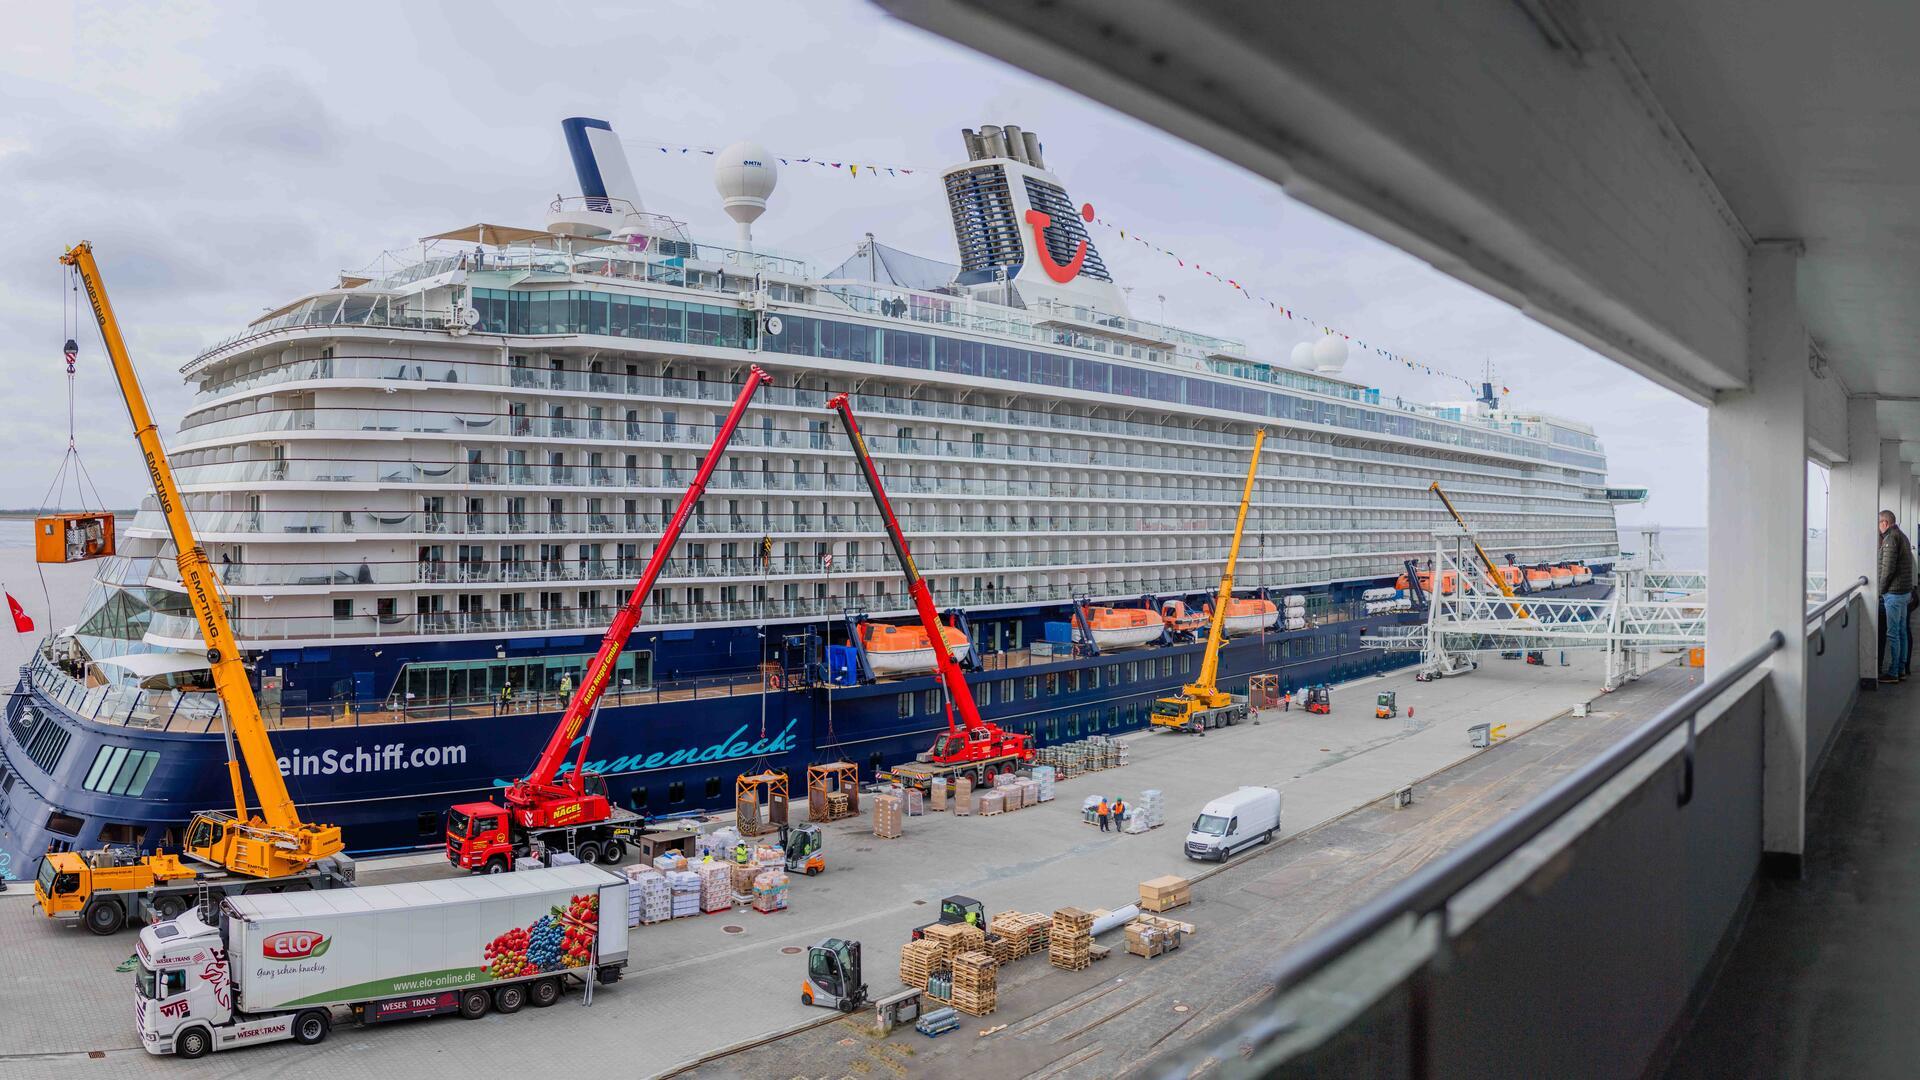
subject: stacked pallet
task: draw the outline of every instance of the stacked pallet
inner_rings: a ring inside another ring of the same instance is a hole
[[[730,911],[734,904],[735,891],[732,884],[732,874],[727,864],[719,862],[702,862],[694,870],[700,881],[701,908],[703,912],[710,913]]]
[[[969,951],[954,957],[952,969],[952,1005],[960,1011],[975,1016],[986,1016],[997,1009],[997,967],[993,956],[981,951]]]
[[[849,806],[849,795],[845,792],[833,792],[825,794],[825,819],[831,821],[849,816],[851,812]]]
[[[1051,917],[1045,913],[1025,913],[1010,911],[994,915],[990,921],[990,930],[1002,940],[1008,943],[1011,949],[1011,959],[1047,950],[1049,924]]]
[[[1009,938],[999,935],[989,935],[987,942],[987,950],[992,956],[995,963],[1001,965],[1009,963],[1019,956],[1019,946]]]
[[[1157,920],[1153,922],[1137,919],[1128,923],[1125,929],[1127,948],[1130,954],[1146,958],[1151,958],[1180,947],[1182,936],[1178,929],[1161,925]]]
[[[1056,910],[1052,916],[1049,934],[1049,960],[1052,966],[1068,970],[1080,970],[1092,963],[1088,952],[1093,940],[1091,932],[1094,917],[1089,913],[1077,908],[1068,907]]]
[[[929,978],[942,970],[942,946],[936,941],[922,939],[908,942],[902,949],[900,968],[901,981],[906,985],[923,991],[927,989]]]
[[[1167,875],[1139,883],[1139,907],[1144,912],[1164,912],[1191,902],[1190,883],[1186,878],[1171,875]]]
[[[1032,778],[1037,787],[1037,801],[1042,802],[1052,801],[1055,796],[1056,771],[1054,767],[1049,765],[1039,765],[1032,768]]]
[[[682,870],[664,874],[671,891],[671,913],[674,919],[701,914],[701,883],[699,875],[693,872]]]
[[[903,829],[905,813],[902,799],[893,795],[879,795],[874,800],[874,836],[881,838],[897,838],[903,835]]]
[[[787,910],[788,876],[783,869],[766,869],[754,878],[752,907],[760,913],[770,913]]]
[[[970,779],[961,776],[954,781],[955,800],[954,809],[955,816],[964,816],[973,813],[973,785]]]
[[[1145,789],[1141,794],[1137,808],[1144,813],[1146,823],[1149,828],[1165,825],[1165,803],[1163,793],[1158,789]]]
[[[907,787],[904,792],[905,803],[908,816],[923,816],[925,812],[923,792],[917,787]]]
[[[629,895],[628,926],[665,922],[672,917],[672,898],[671,889],[664,875],[650,867],[638,865],[625,868],[631,885]]]
[[[947,810],[948,796],[948,781],[943,778],[935,778],[930,784],[929,810],[941,812]]]
[[[979,815],[984,816],[991,816],[1003,813],[1007,810],[1007,802],[1004,789],[995,789],[982,793],[979,799]]]
[[[962,953],[981,950],[985,944],[985,933],[978,927],[961,923],[942,923],[927,927],[923,932],[923,940],[933,941],[941,949],[939,968],[950,968],[955,957]]]
[[[746,863],[729,863],[730,891],[737,896],[746,896],[751,894],[753,879],[759,874],[761,867],[757,862],[750,861]]]

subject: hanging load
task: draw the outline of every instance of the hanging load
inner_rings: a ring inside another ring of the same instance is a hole
[[[114,515],[106,512],[53,513],[36,518],[34,528],[36,562],[44,564],[81,562],[111,556],[115,553]]]
[[[74,563],[112,556],[115,552],[114,515],[102,510],[50,514],[36,517],[34,527],[36,563],[44,564]],[[76,338],[68,335],[63,349],[68,386],[69,437],[65,455],[42,503],[54,507],[65,501],[68,481],[72,481],[75,499],[85,506],[88,493],[92,493],[93,505],[100,505],[99,497],[78,454],[74,423],[74,385],[78,348]],[[77,302],[69,306],[67,317],[70,330],[77,315]]]

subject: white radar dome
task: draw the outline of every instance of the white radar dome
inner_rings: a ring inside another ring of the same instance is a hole
[[[1298,368],[1307,369],[1313,367],[1313,354],[1314,346],[1312,342],[1300,342],[1293,347],[1290,355],[1291,363]]]
[[[1312,355],[1315,369],[1323,372],[1334,373],[1342,370],[1348,356],[1348,348],[1344,339],[1333,335],[1327,335],[1312,345]]]
[[[743,235],[766,209],[768,199],[775,189],[778,177],[777,160],[762,147],[752,142],[740,141],[717,152],[714,170],[715,188],[722,198],[724,211],[741,226]]]

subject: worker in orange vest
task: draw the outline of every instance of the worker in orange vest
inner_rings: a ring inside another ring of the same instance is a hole
[[[1096,807],[1100,831],[1105,832],[1109,831],[1109,823],[1110,805],[1103,796]]]

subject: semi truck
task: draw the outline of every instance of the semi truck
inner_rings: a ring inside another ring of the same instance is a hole
[[[617,982],[627,962],[627,878],[598,866],[579,864],[513,873],[318,892],[234,896],[194,907],[176,919],[142,929],[136,952],[135,1019],[142,1045],[151,1054],[196,1058],[215,1051],[287,1039],[307,1045],[322,1041],[340,1018],[364,1024],[456,1013],[467,1019],[552,1005],[575,983],[591,1001],[592,987]]]

